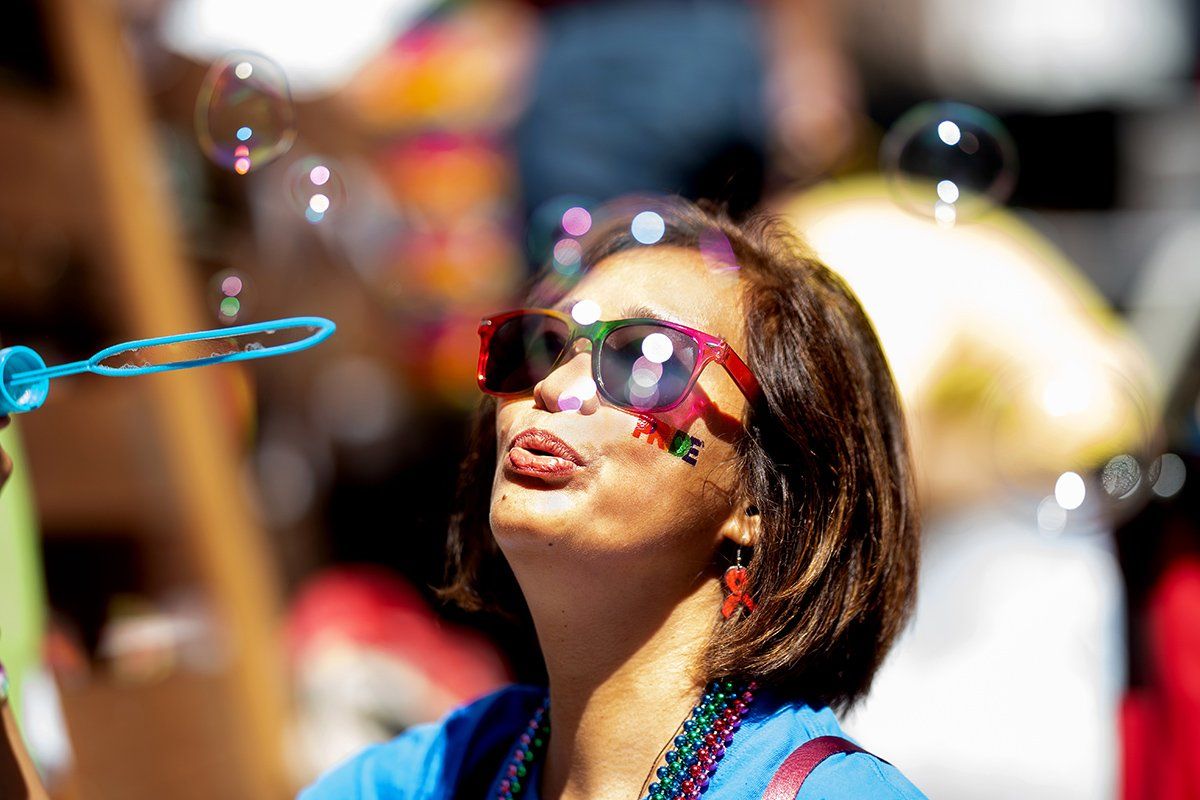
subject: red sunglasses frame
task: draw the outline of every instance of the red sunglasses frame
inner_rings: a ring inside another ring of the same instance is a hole
[[[592,377],[601,396],[612,405],[641,413],[656,413],[668,411],[678,406],[688,396],[702,372],[711,362],[721,365],[749,402],[756,403],[761,394],[761,388],[756,377],[725,339],[676,323],[655,318],[633,318],[607,321],[599,320],[587,325],[581,325],[566,313],[551,309],[517,309],[488,316],[481,321],[478,331],[481,341],[477,371],[477,378],[480,389],[486,394],[502,398],[524,396],[534,388],[504,393],[490,390],[484,385],[490,344],[496,330],[505,323],[520,316],[537,315],[550,317],[566,323],[568,330],[568,336],[562,352],[556,357],[547,375],[563,364],[563,356],[579,338],[587,338],[592,347]],[[622,402],[612,397],[604,386],[600,369],[600,359],[604,340],[613,331],[635,325],[647,325],[664,327],[685,334],[699,345],[699,354],[686,386],[674,403],[642,408]]]

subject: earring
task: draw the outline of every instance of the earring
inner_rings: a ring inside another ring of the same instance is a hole
[[[739,605],[744,605],[749,613],[754,610],[755,604],[748,592],[748,581],[747,570],[742,564],[742,546],[740,543],[736,552],[736,561],[735,565],[728,567],[723,578],[723,583],[730,593],[726,598],[722,608],[723,617],[727,619],[733,615]],[[743,542],[747,543],[748,536],[743,538]]]

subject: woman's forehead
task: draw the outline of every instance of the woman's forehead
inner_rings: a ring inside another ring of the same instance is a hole
[[[648,316],[685,324],[735,341],[741,338],[740,286],[736,274],[712,270],[697,252],[683,248],[657,247],[617,253],[596,265],[556,306],[569,313],[580,302],[594,303],[596,307],[587,309],[599,315],[600,320]]]

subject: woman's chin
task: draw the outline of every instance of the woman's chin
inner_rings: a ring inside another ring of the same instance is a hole
[[[582,507],[584,497],[578,493],[562,491],[552,492],[527,487],[522,483],[501,480],[496,487],[490,513],[491,528],[498,541],[527,541],[534,539],[550,544],[566,535],[588,515]]]

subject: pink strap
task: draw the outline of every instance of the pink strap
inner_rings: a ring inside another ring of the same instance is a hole
[[[809,774],[823,761],[830,756],[840,753],[867,752],[855,744],[843,738],[835,736],[822,736],[813,739],[797,747],[781,765],[762,795],[762,800],[795,800],[799,791]]]

